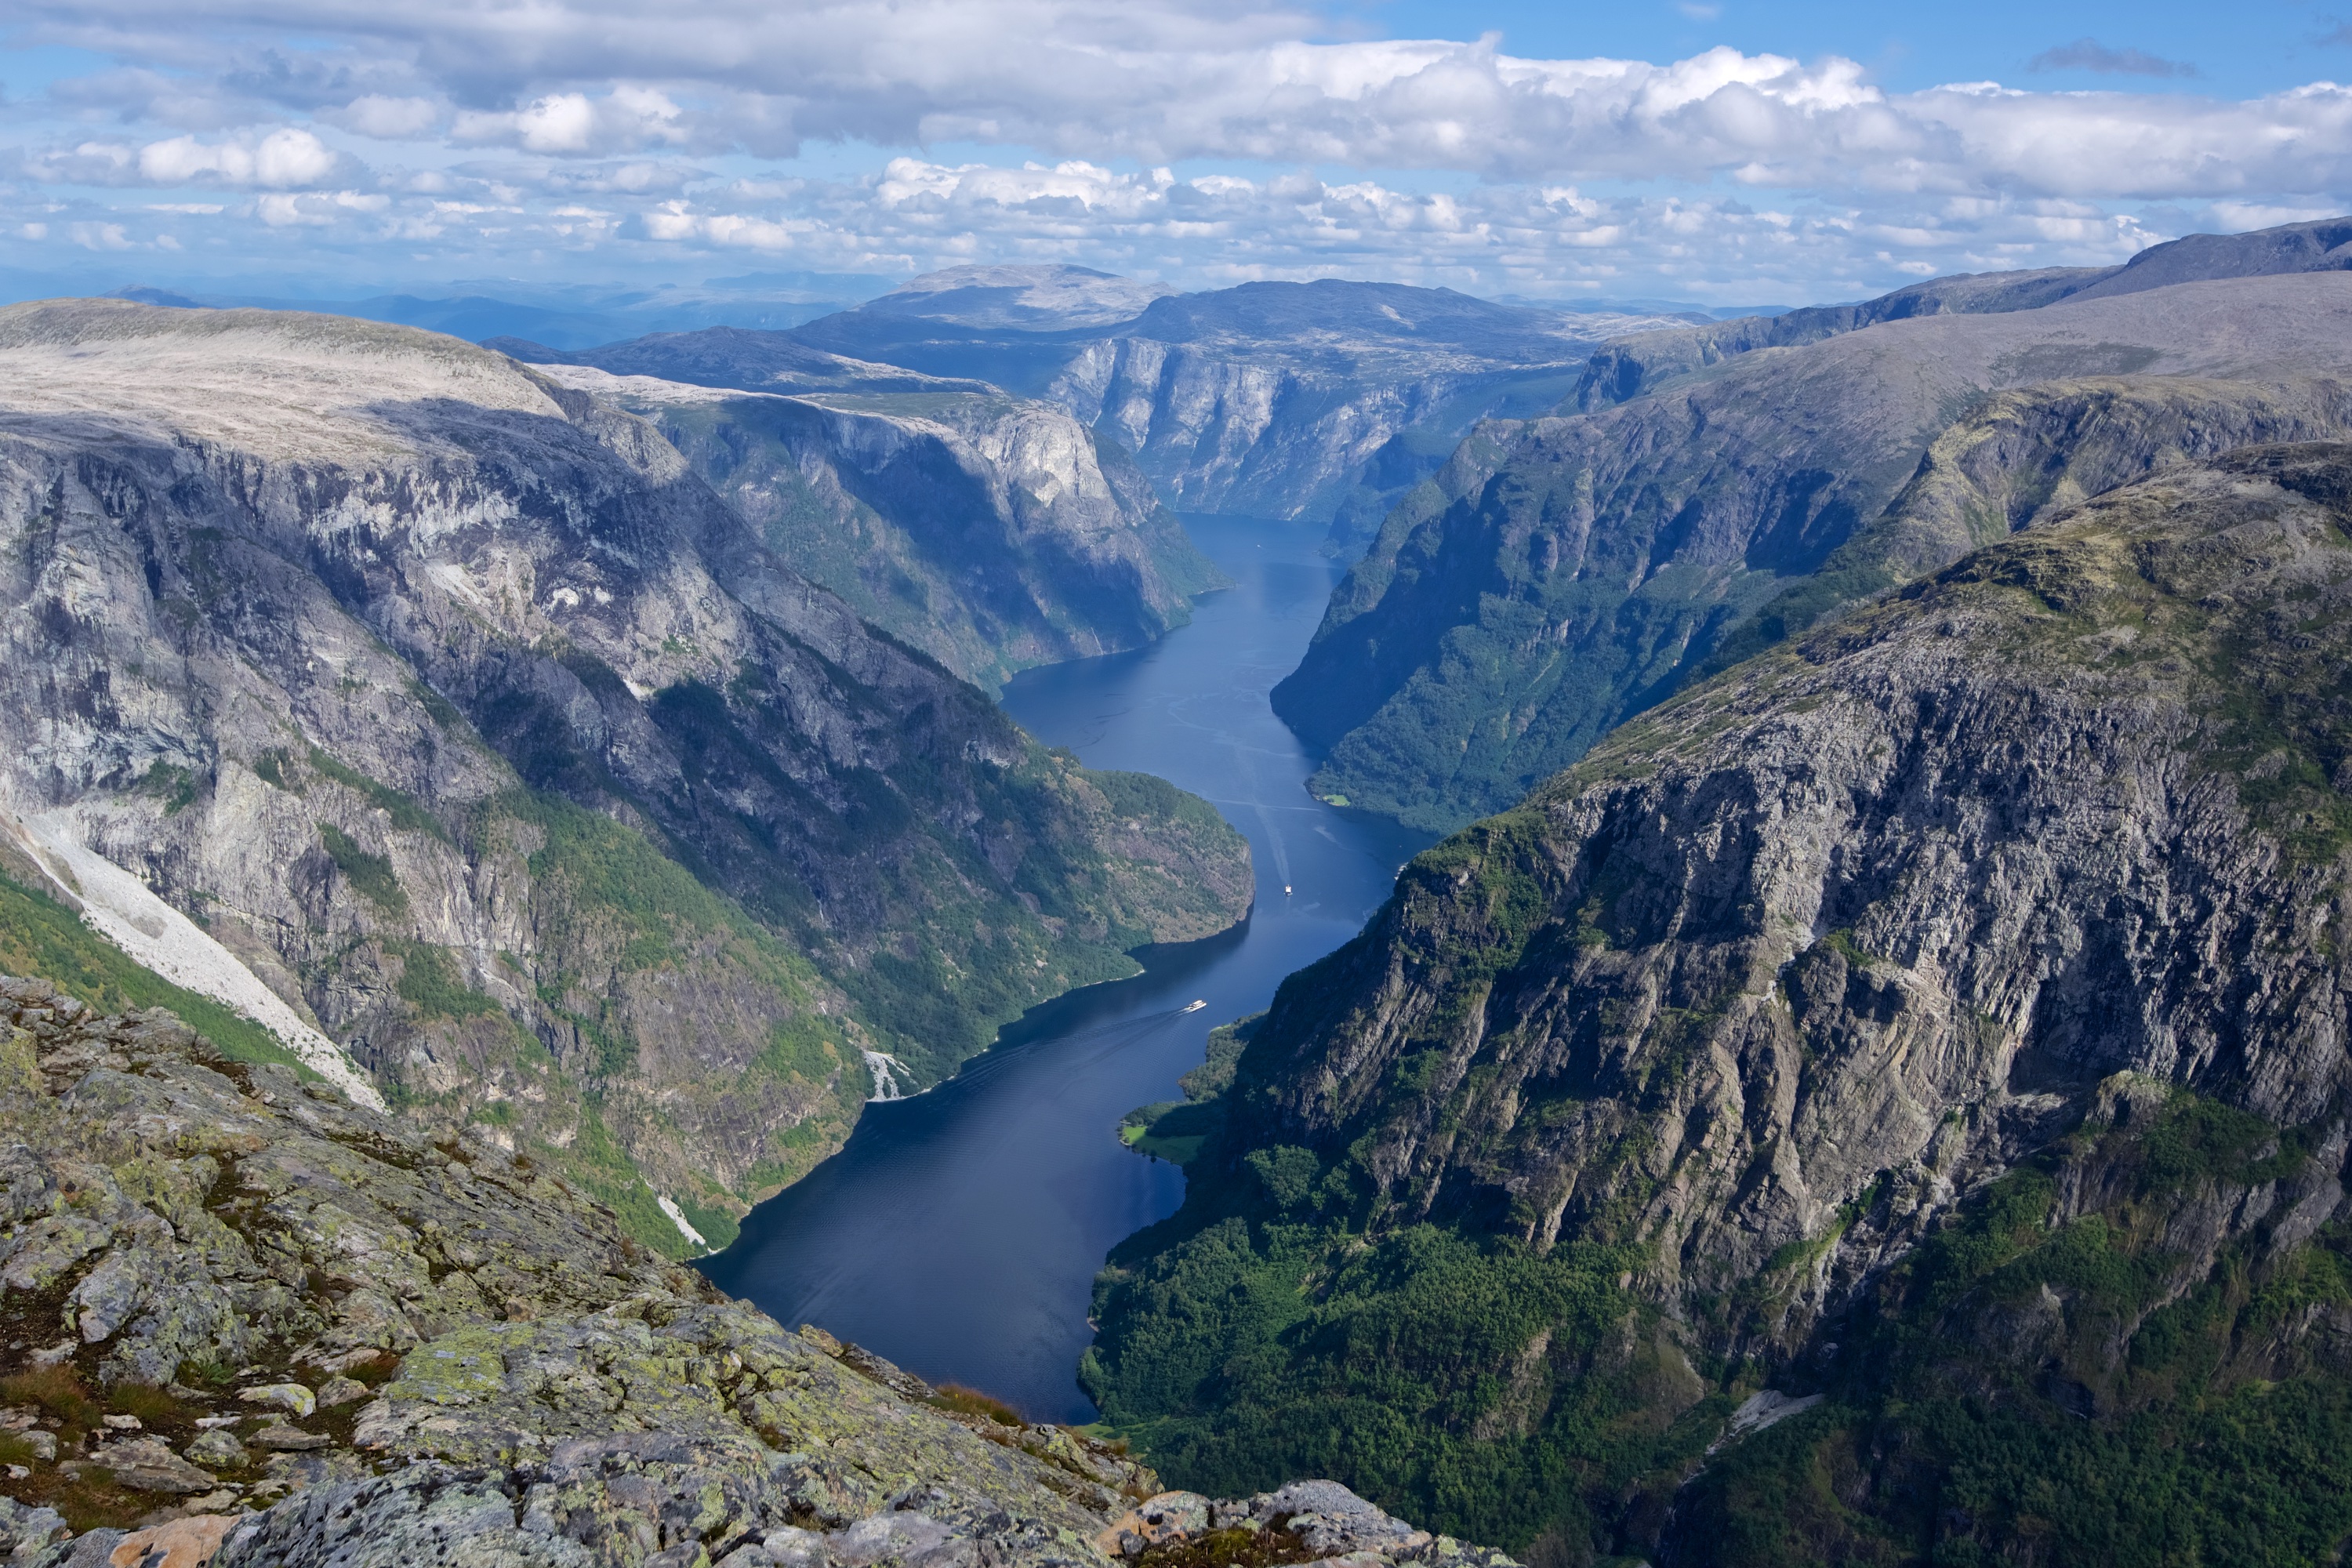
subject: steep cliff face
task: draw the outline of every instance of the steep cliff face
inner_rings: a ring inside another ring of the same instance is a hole
[[[1375,545],[1338,592],[1300,669],[1275,690],[1276,711],[1330,754],[1313,783],[1318,794],[1440,829],[1506,806],[1617,724],[1704,669],[1955,554],[2045,505],[2241,441],[2308,438],[2347,429],[2342,375],[2352,367],[2352,279],[2333,272],[2182,285],[2023,310],[1895,320],[1798,348],[1750,354],[1602,413],[1484,428],[1389,517]]]
[[[1389,1427],[1335,1472],[1381,1497],[1464,1498],[1449,1524],[1704,1562],[1926,1561],[1940,1548],[2010,1553],[2041,1532],[2069,1563],[2128,1538],[2131,1499],[2200,1531],[2247,1527],[2330,1544],[2351,1528],[2328,1458],[2284,1458],[2300,1427],[2352,1436],[2345,1187],[2352,1014],[2352,447],[2254,447],[2115,490],[1917,581],[1895,598],[1770,652],[1623,728],[1523,804],[1423,855],[1360,939],[1286,983],[1240,1058],[1223,1127],[1192,1163],[1185,1215],[1132,1242],[1097,1306],[1106,1330],[1088,1369],[1107,1409],[1187,1483],[1316,1453],[1314,1406],[1352,1398]],[[2230,1523],[2230,1487],[2284,1463],[2266,1524]],[[2105,1481],[2079,1505],[2036,1493],[2028,1454]],[[2289,1404],[2262,1406],[2261,1383],[2286,1368],[2315,1380]],[[1548,1520],[1513,1490],[1548,1474],[1562,1501]],[[1737,1405],[1731,1436],[1803,1414],[1710,1464]],[[2207,1468],[2192,1481],[2163,1454],[2202,1446]],[[1354,1366],[1388,1344],[1397,1369]]]
[[[1605,338],[1663,325],[1668,318],[1558,312],[1497,304],[1446,290],[1357,282],[1260,283],[1194,294],[1118,293],[1099,274],[1072,280],[1049,268],[991,268],[984,287],[960,268],[793,331],[811,346],[944,375],[982,376],[1022,395],[1047,399],[1129,449],[1160,492],[1182,509],[1329,522],[1338,545],[1358,549],[1396,496],[1432,472],[1454,441],[1481,417],[1523,417],[1549,408],[1570,391],[1585,356]]]
[[[1289,1564],[1360,1552],[1366,1567],[1511,1568],[1503,1556],[1416,1531],[1326,1481],[1232,1503],[1160,1491],[1153,1473],[1102,1443],[971,1397],[954,1397],[814,1328],[793,1333],[636,1245],[612,1214],[548,1171],[477,1137],[428,1142],[279,1066],[232,1060],[162,1011],[101,1016],[38,982],[0,977],[0,1301],[12,1338],[0,1352],[0,1552],[37,1568],[446,1564],[449,1568],[770,1568],[773,1565],[1170,1563],[1240,1542],[1253,1562]]]
[[[1434,451],[1400,473],[1405,451],[1396,445],[1408,431],[1455,439],[1479,418],[1528,416],[1549,406],[1596,343],[1653,324],[1633,316],[1562,314],[1491,303],[1444,290],[1328,280],[1310,284],[1265,283],[1157,301],[1114,336],[1087,345],[1057,376],[1045,394],[1132,450],[1146,472],[1185,509],[1333,522],[1335,536],[1352,545],[1368,537],[1384,507],[1437,464]]]
[[[1242,915],[1250,898],[1245,847],[1204,805],[1126,775],[1092,773],[1036,746],[977,691],[861,622],[841,600],[788,569],[648,426],[454,340],[335,319],[75,302],[0,312],[0,513],[5,792],[29,841],[92,851],[194,921],[181,946],[245,968],[354,1057],[404,1114],[440,1126],[478,1121],[588,1184],[648,1236],[684,1245],[656,1194],[716,1240],[743,1208],[835,1147],[868,1088],[861,1051],[885,1051],[926,1082],[983,1045],[994,1022],[1067,986],[1126,971],[1128,945],[1208,934]],[[70,870],[42,864],[55,899],[80,898]]]
[[[1190,620],[1190,597],[1226,581],[1193,545],[1126,454],[1052,405],[991,394],[843,395],[800,398],[733,396],[641,375],[551,368],[557,380],[647,418],[786,563],[842,596],[861,616],[987,689],[1024,667],[1138,647]]]

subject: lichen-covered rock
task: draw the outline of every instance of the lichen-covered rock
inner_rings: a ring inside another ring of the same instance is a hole
[[[1220,1502],[1188,1491],[1163,1492],[1149,1499],[1111,1524],[1095,1542],[1107,1554],[1123,1556],[1143,1568],[1219,1561],[1238,1555],[1258,1563],[1347,1563],[1351,1568],[1385,1568],[1391,1564],[1418,1563],[1464,1568],[1516,1568],[1507,1555],[1422,1530],[1396,1518],[1336,1481],[1310,1479],[1242,1500]]]
[[[74,1236],[39,1289],[9,1289],[0,1305],[31,1349],[0,1352],[0,1373],[29,1372],[43,1411],[4,1417],[69,1457],[29,1467],[0,1510],[20,1560],[41,1568],[113,1568],[162,1552],[174,1567],[710,1568],[992,1568],[1104,1563],[1097,1541],[1158,1479],[1107,1446],[1059,1426],[1012,1425],[937,1406],[921,1379],[816,1330],[795,1333],[632,1243],[611,1215],[561,1183],[482,1144],[428,1144],[283,1068],[233,1063],[166,1013],[100,1017],[58,1010],[46,985],[0,977],[0,1017],[30,1042],[19,1085],[0,1090],[0,1261]],[[1342,1544],[1428,1539],[1319,1493],[1290,1512],[1355,1522],[1325,1532]],[[128,1309],[106,1310],[125,1259],[136,1259],[139,1289]],[[52,1501],[110,1523],[68,1541]],[[135,1403],[138,1429],[116,1431],[102,1407]]]

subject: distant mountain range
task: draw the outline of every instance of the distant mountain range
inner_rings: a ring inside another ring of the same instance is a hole
[[[500,280],[482,280],[448,294],[393,291],[340,299],[128,286],[110,291],[110,297],[175,308],[257,308],[313,311],[424,328],[476,342],[497,336],[519,336],[559,348],[583,348],[653,332],[690,331],[715,325],[772,330],[789,328],[838,311],[889,287],[888,280],[851,275],[754,274],[689,288],[532,289]]]
[[[815,392],[862,375],[866,391],[908,390],[875,367],[887,366],[1049,404],[1125,448],[1170,505],[1326,525],[1339,550],[1359,547],[1398,496],[1428,475],[1477,420],[1543,413],[1572,391],[1593,348],[1624,332],[1687,323],[1681,316],[1547,310],[1482,300],[1449,290],[1356,282],[1261,283],[1188,295],[1076,267],[953,268],[782,333],[713,329],[558,353],[550,347],[499,338],[492,345],[519,357],[752,391]]]

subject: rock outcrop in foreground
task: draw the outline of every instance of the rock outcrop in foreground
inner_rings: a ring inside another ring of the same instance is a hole
[[[1159,1492],[1150,1470],[1080,1433],[993,1416],[814,1328],[794,1332],[647,1251],[563,1181],[480,1142],[426,1142],[286,1067],[233,1062],[165,1012],[97,1016],[42,982],[0,977],[0,1555],[45,1568],[444,1564],[550,1568],[849,1568],[1176,1561],[1189,1542],[1242,1541],[1250,1563],[1413,1563],[1507,1568],[1507,1559],[1414,1531],[1327,1481],[1232,1504]]]

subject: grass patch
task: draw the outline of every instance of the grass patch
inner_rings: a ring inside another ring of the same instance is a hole
[[[1027,1425],[1021,1414],[1007,1403],[970,1386],[950,1383],[937,1385],[929,1403],[940,1408],[965,1415],[980,1416],[1007,1426],[1022,1426]]]
[[[367,851],[332,824],[321,822],[317,825],[325,849],[352,888],[389,915],[405,915],[409,901],[388,858]]]
[[[385,812],[396,830],[425,833],[446,843],[452,841],[448,830],[413,796],[383,784],[342,763],[315,746],[309,751],[307,761],[313,771],[358,793],[373,806]]]
[[[60,1443],[68,1446],[79,1441],[84,1432],[100,1426],[104,1407],[92,1396],[71,1364],[33,1368],[0,1378],[0,1399],[13,1405],[35,1405],[61,1423]]]
[[[315,1075],[269,1031],[209,997],[186,990],[143,967],[82,923],[77,915],[47,893],[0,876],[0,972],[46,977],[62,992],[105,1014],[160,1006],[168,1008],[232,1059],[287,1065],[313,1079]]]
[[[488,995],[466,986],[459,978],[457,964],[448,950],[436,945],[394,938],[384,944],[401,959],[403,973],[395,986],[396,993],[425,1018],[465,1019],[505,1016],[499,1004]]]

